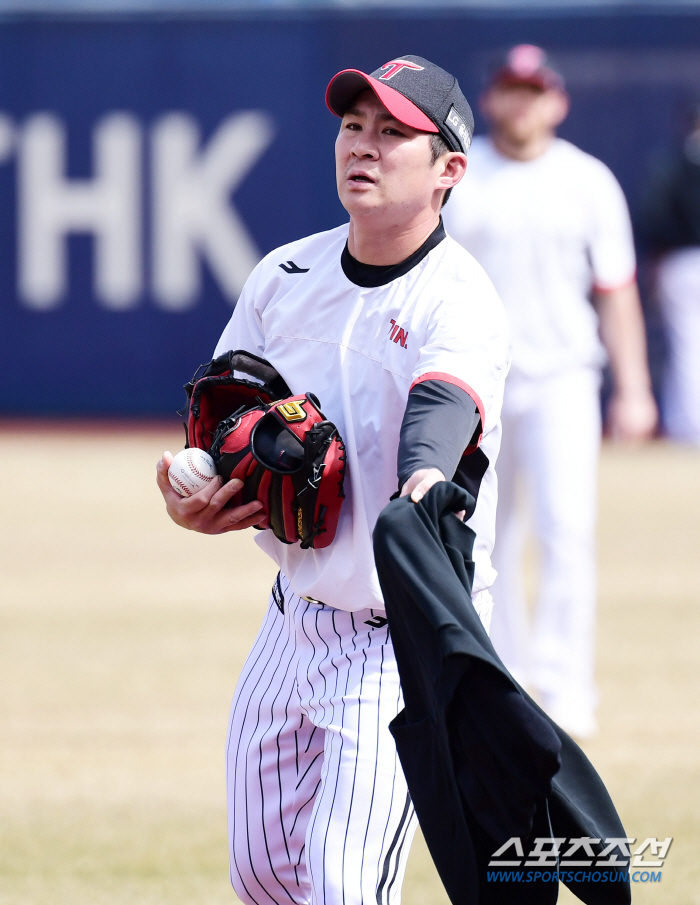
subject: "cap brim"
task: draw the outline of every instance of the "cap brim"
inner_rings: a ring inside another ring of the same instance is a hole
[[[357,95],[368,88],[372,90],[382,104],[396,120],[418,130],[434,133],[438,133],[439,129],[420,109],[401,93],[359,70],[349,69],[338,73],[331,79],[326,92],[326,103],[330,111],[339,117],[343,116]]]

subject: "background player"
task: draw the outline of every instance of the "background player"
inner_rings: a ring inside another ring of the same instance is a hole
[[[650,388],[643,323],[635,279],[635,258],[629,217],[622,191],[610,171],[599,161],[554,135],[570,105],[561,76],[548,65],[542,49],[522,44],[509,52],[505,62],[493,75],[480,104],[490,127],[489,137],[475,139],[467,175],[446,210],[446,228],[487,269],[507,309],[513,337],[513,365],[506,387],[503,414],[503,447],[499,463],[499,497],[494,564],[500,574],[494,589],[492,640],[505,663],[520,682],[534,688],[547,711],[567,731],[582,738],[594,732],[596,695],[594,681],[595,563],[594,539],[600,424],[600,372],[608,353],[614,388],[606,415],[611,436],[628,441],[649,437],[656,425],[656,409]],[[526,477],[534,493],[534,520],[541,551],[539,590],[530,641],[520,577],[521,531],[515,493],[521,477]]]
[[[691,110],[690,125],[681,148],[664,162],[653,175],[647,190],[640,226],[643,241],[655,259],[655,290],[665,325],[668,354],[665,369],[662,400],[663,427],[666,433],[674,439],[700,445],[700,103],[696,103]]]
[[[351,216],[348,225],[292,243],[267,255],[252,274],[214,353],[242,348],[270,360],[294,393],[312,391],[319,396],[325,414],[338,428],[347,448],[346,498],[333,544],[318,551],[280,543],[269,530],[259,533],[258,543],[281,566],[264,623],[240,679],[232,708],[227,758],[232,881],[240,898],[249,903],[310,902],[351,905],[397,902],[415,820],[388,723],[402,707],[401,692],[372,552],[371,535],[377,516],[399,484],[416,502],[436,481],[452,475],[465,449],[479,440],[489,463],[470,525],[476,530],[474,605],[487,623],[496,494],[493,466],[500,441],[500,409],[509,356],[505,315],[491,283],[477,263],[444,233],[439,212],[445,196],[463,178],[473,119],[454,77],[418,56],[393,59],[369,76],[352,69],[339,73],[330,83],[326,103],[342,120],[335,150],[339,198]],[[210,534],[238,530],[259,521],[256,503],[223,510],[241,484],[215,484],[184,500],[167,483],[168,452],[158,464],[158,482],[171,516],[181,526]]]

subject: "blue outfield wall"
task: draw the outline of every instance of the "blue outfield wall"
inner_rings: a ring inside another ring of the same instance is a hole
[[[208,360],[249,270],[264,252],[300,236],[335,226],[346,218],[334,192],[333,144],[338,122],[324,107],[324,86],[336,70],[349,66],[371,70],[400,53],[420,53],[456,73],[468,98],[475,102],[490,58],[513,42],[539,43],[552,50],[567,78],[574,107],[561,133],[612,166],[634,209],[650,159],[678,138],[681,105],[700,93],[700,13],[507,14],[467,12],[431,15],[396,10],[378,13],[261,14],[222,18],[24,19],[0,21],[0,366],[4,388],[0,414],[159,415],[172,413],[183,402],[182,386],[199,363]]]

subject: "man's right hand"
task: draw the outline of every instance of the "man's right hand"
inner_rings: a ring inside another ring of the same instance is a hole
[[[222,478],[218,476],[199,492],[189,497],[182,497],[171,486],[168,477],[168,470],[173,458],[172,454],[166,450],[157,464],[157,483],[165,501],[168,514],[175,523],[184,528],[206,534],[214,535],[247,528],[259,523],[264,516],[260,511],[264,506],[261,502],[255,501],[236,507],[223,509],[227,502],[240,491],[243,485],[241,480],[234,479],[223,485]]]

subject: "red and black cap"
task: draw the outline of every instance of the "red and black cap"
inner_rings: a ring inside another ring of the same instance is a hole
[[[542,48],[532,45],[522,44],[514,47],[509,50],[503,63],[492,72],[490,79],[491,86],[496,84],[505,86],[529,85],[539,88],[544,91],[552,89],[564,91],[565,85],[563,77],[552,65],[545,52]]]
[[[332,112],[341,118],[359,93],[370,88],[388,111],[400,122],[422,131],[440,134],[453,151],[466,153],[470,145],[474,127],[473,114],[454,77],[441,68],[419,56],[406,55],[389,61],[369,75],[354,69],[343,70],[332,78],[326,91],[326,104]]]

